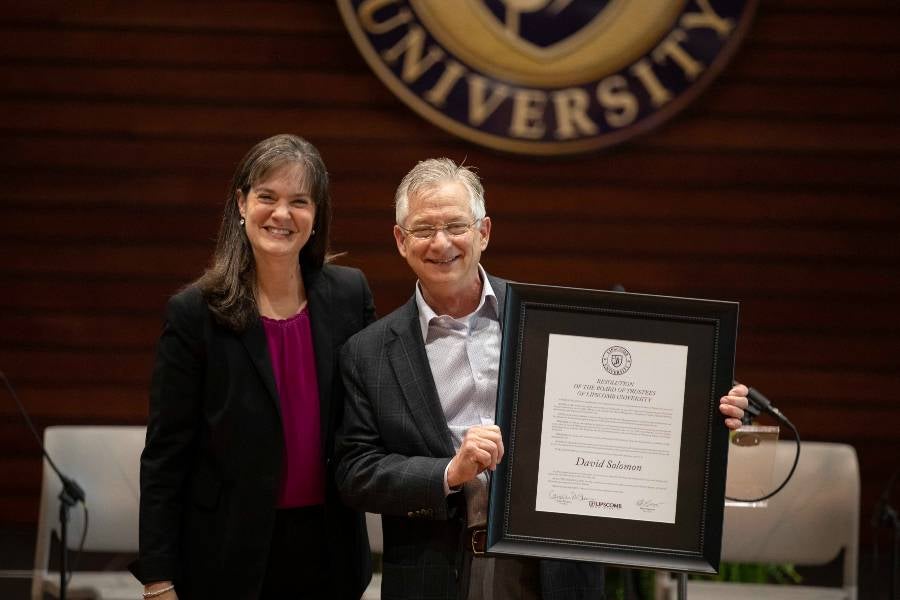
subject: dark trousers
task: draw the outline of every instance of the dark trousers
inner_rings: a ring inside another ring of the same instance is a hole
[[[327,556],[327,535],[324,506],[315,506],[277,510],[267,566],[267,570],[260,598],[264,600],[289,600],[331,598],[336,588],[333,582],[334,574]]]
[[[493,557],[475,556],[467,552],[464,560],[469,561],[467,572],[468,576],[466,600],[539,600],[541,596],[539,565],[537,559],[513,557]]]

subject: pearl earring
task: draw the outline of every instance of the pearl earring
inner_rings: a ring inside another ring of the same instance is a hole
[[[245,224],[245,220],[242,216],[239,221],[240,226],[243,227]]]

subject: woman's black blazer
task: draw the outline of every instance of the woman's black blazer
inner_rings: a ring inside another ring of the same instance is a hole
[[[281,471],[283,440],[279,400],[262,322],[258,321],[239,334],[216,322],[197,288],[191,286],[169,300],[152,378],[147,438],[141,461],[140,554],[132,569],[142,582],[174,579],[180,600],[208,598],[249,599],[258,597],[266,567]],[[363,274],[355,269],[328,265],[304,276],[312,333],[321,406],[321,437],[327,464],[326,516],[328,539],[309,539],[305,542],[327,552],[343,588],[334,591],[334,598],[358,598],[372,576],[364,516],[341,505],[334,483],[332,455],[335,430],[342,416],[344,392],[337,364],[339,351],[346,339],[374,320],[373,298]]]

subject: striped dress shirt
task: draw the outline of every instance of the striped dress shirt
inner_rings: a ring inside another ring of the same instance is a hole
[[[477,308],[469,315],[459,318],[438,314],[426,303],[419,284],[416,285],[416,296],[422,333],[431,370],[441,404],[452,438],[455,450],[459,449],[466,430],[473,425],[494,424],[501,341],[501,335],[497,299],[483,269],[479,266],[482,285],[481,299]],[[465,486],[468,509],[469,526],[483,525],[486,521],[488,476],[486,472]]]

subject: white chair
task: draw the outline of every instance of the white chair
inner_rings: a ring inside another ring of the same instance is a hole
[[[797,469],[791,481],[763,507],[727,506],[725,511],[722,556],[723,561],[743,563],[790,564],[799,566],[824,565],[833,561],[843,552],[842,568],[842,587],[817,587],[801,585],[766,585],[693,581],[688,582],[687,595],[688,600],[759,600],[856,600],[859,526],[860,480],[857,456],[853,447],[842,444],[807,442],[803,444]],[[779,484],[788,471],[793,460],[795,448],[794,442],[780,440],[776,454],[774,483]],[[675,589],[671,586],[669,598],[675,597]]]
[[[380,514],[366,513],[366,522],[370,547],[376,567],[380,562],[380,557],[383,553],[383,536],[381,518]],[[373,572],[372,578],[361,599],[362,600],[380,600],[381,576],[381,571],[379,569]]]
[[[118,553],[137,553],[138,544],[139,458],[144,445],[146,428],[139,426],[58,426],[45,428],[44,439],[46,450],[63,474],[76,480],[85,491],[89,518],[89,526],[84,545],[84,551]],[[32,589],[32,600],[41,600],[46,592],[56,598],[59,594],[59,573],[48,572],[51,531],[58,531],[60,481],[44,460],[43,477]],[[89,598],[108,600],[132,600],[139,597],[144,587],[128,572],[77,571],[73,574],[67,587],[67,596],[72,599]],[[82,506],[71,509],[67,545],[70,550],[78,550],[84,525]]]

